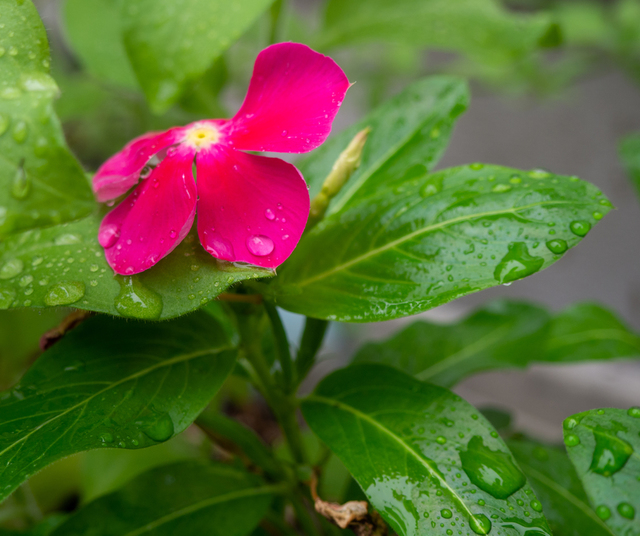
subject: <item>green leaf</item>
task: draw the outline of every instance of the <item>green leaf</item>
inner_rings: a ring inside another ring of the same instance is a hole
[[[321,39],[324,46],[331,46],[376,41],[387,41],[463,52],[476,60],[484,60],[493,63],[513,60],[539,47],[550,43],[549,34],[558,31],[547,14],[539,13],[534,15],[514,14],[504,8],[495,0],[399,0],[392,2],[385,0],[370,0],[363,2],[356,0],[330,0],[327,6],[324,31]]]
[[[36,307],[70,305],[78,308],[135,318],[152,319],[167,319],[195,310],[217,296],[232,284],[242,280],[274,276],[272,271],[252,266],[218,262],[201,247],[196,234],[192,232],[172,253],[152,268],[138,275],[124,277],[115,275],[107,263],[97,237],[101,216],[95,213],[84,220],[49,228],[30,231],[14,236],[0,244],[0,309],[25,306]]]
[[[130,0],[122,3],[122,22],[125,47],[134,70],[152,108],[157,112],[164,112],[174,103],[193,81],[201,77],[217,58],[266,10],[273,0],[235,0],[231,3],[225,0],[192,0],[178,4],[171,0]]]
[[[593,410],[577,414],[565,419],[563,426],[564,439],[570,459],[598,516],[619,536],[640,536],[640,407],[635,407],[628,410],[616,409],[605,409]]]
[[[207,534],[213,536],[244,536],[252,531],[267,511],[275,490],[273,486],[268,486],[257,477],[242,470],[219,463],[207,463],[192,461],[186,461],[156,468],[141,475],[119,490],[95,500],[82,508],[54,531],[51,536],[135,536],[146,535],[163,536]]]
[[[220,327],[204,312],[163,324],[124,321],[104,316],[88,319],[44,353],[14,388],[0,393],[0,483],[0,500],[9,495],[19,484],[53,461],[80,451],[103,447],[136,449],[164,442],[186,428],[206,406],[234,366],[236,353]]]
[[[498,368],[525,367],[530,361],[543,359],[545,342],[550,315],[542,308],[524,303],[500,300],[483,307],[457,323],[445,325],[420,321],[414,323],[386,341],[365,344],[355,355],[353,363],[375,362],[393,366],[420,379],[449,387],[459,382],[465,377],[482,370]]]
[[[579,361],[599,360],[640,357],[640,337],[621,321],[615,314],[599,305],[591,303],[583,303],[573,305],[557,314],[553,319],[546,346],[544,361],[563,363]]]
[[[353,363],[374,362],[396,367],[420,379],[449,387],[470,375],[483,370],[525,367],[535,363],[558,363],[640,357],[640,338],[609,311],[595,304],[587,303],[574,305],[552,317],[548,312],[539,307],[522,302],[499,300],[486,305],[459,322],[448,325],[419,321],[414,323],[385,341],[365,344],[355,355]]]
[[[618,148],[619,154],[633,184],[637,194],[640,195],[640,134],[634,134],[626,137],[621,140]]]
[[[66,35],[84,67],[90,74],[98,79],[106,81],[129,88],[137,88],[138,84],[126,53],[122,39],[119,5],[118,0],[65,0],[63,12]]]
[[[49,74],[49,51],[45,29],[31,1],[0,0],[0,11],[4,28],[0,34],[0,241],[12,233],[75,219],[89,213],[94,206],[93,197],[83,171],[66,146],[60,125],[54,112],[52,103],[59,90]]]
[[[435,76],[420,80],[409,86],[401,93],[367,115],[364,119],[338,135],[332,137],[308,157],[297,164],[309,185],[311,197],[315,196],[321,189],[323,181],[330,172],[337,158],[356,134],[368,126],[371,130],[364,147],[360,165],[329,207],[328,215],[348,205],[360,188],[365,187],[371,191],[384,185],[400,183],[407,177],[415,177],[423,175],[435,166],[449,143],[455,121],[459,115],[465,111],[469,102],[469,91],[465,82],[454,77]]]
[[[526,439],[512,439],[507,441],[507,445],[531,483],[541,504],[534,505],[539,509],[543,507],[544,513],[555,536],[610,536],[614,534],[596,514],[589,504],[585,491],[566,453],[557,448],[543,445]]]
[[[444,534],[444,528],[457,531],[467,526],[477,534],[497,533],[505,535],[550,534],[544,517],[529,506],[536,498],[503,442],[487,421],[470,405],[446,389],[419,381],[394,369],[378,365],[360,365],[337,371],[322,381],[313,394],[302,402],[303,415],[312,429],[340,459],[358,482],[373,505],[400,536],[418,535]]]
[[[470,293],[523,278],[549,266],[580,241],[612,206],[594,186],[575,177],[560,176],[539,170],[527,172],[492,165],[472,164],[405,180],[391,187],[361,188],[349,207],[325,219],[306,235],[266,292],[282,308],[309,316],[341,321],[364,322],[391,319],[424,311]]]

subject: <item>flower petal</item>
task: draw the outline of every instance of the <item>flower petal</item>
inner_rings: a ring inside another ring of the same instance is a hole
[[[127,275],[141,272],[151,267],[168,254],[181,242],[192,227],[196,208],[196,189],[192,174],[193,152],[180,147],[173,155],[168,155],[153,171],[149,178],[145,180],[119,205],[104,218],[101,224],[98,237],[100,244],[104,247],[108,264],[119,274]]]
[[[241,108],[231,121],[233,129],[230,138],[235,148],[245,150],[297,153],[309,152],[324,142],[331,130],[331,126],[349,86],[348,79],[340,67],[330,58],[314,51],[305,45],[294,43],[280,43],[264,49],[257,57],[247,95]]]
[[[300,172],[292,165],[279,159],[247,154],[219,145],[210,150],[198,153],[196,157],[198,200],[198,231],[201,243],[209,253],[218,259],[245,262],[268,268],[275,268],[287,259],[299,241],[307,221],[310,204],[308,190]]]
[[[125,193],[139,181],[140,173],[151,157],[163,149],[180,141],[183,128],[177,127],[164,132],[153,132],[147,133],[129,142],[124,148],[106,161],[98,170],[93,179],[93,189],[99,202],[104,202],[116,198]]]

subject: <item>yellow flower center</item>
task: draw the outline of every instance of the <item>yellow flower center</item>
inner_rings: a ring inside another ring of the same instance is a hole
[[[207,148],[213,144],[218,142],[221,136],[217,128],[209,124],[205,125],[196,125],[187,132],[183,142],[197,149],[202,149]]]

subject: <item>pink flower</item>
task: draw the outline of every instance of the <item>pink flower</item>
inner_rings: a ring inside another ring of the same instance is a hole
[[[204,120],[163,132],[148,133],[131,141],[123,150],[106,161],[93,178],[93,188],[99,202],[114,200],[136,185],[132,193],[105,217],[100,227],[98,240],[104,248],[108,263],[118,274],[135,274],[150,268],[171,252],[187,235],[198,211],[197,229],[202,246],[215,258],[227,261],[239,261],[273,269],[287,259],[299,241],[307,221],[310,201],[307,187],[301,174],[294,166],[280,159],[254,155],[243,151],[265,151],[287,153],[301,153],[310,151],[322,144],[329,134],[332,122],[350,85],[344,73],[332,59],[297,43],[282,43],[268,47],[258,55],[246,98],[237,114],[230,120]],[[196,178],[191,170],[195,158]]]

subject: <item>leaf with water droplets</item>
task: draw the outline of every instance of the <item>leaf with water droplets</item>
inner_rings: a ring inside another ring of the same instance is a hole
[[[152,108],[158,112],[166,111],[186,91],[191,83],[200,78],[220,55],[266,10],[273,0],[193,0],[185,7],[171,0],[130,0],[121,4],[122,8],[121,19],[125,47],[136,75]]]
[[[486,419],[476,410],[458,396],[444,388],[421,382],[399,371],[380,365],[358,365],[328,375],[302,404],[304,417],[311,428],[340,459],[358,482],[372,504],[400,536],[445,534],[445,530],[464,530],[465,536],[497,533],[506,536],[520,536],[530,529],[540,536],[551,534],[543,514],[527,505],[537,499],[504,443]]]
[[[539,500],[533,499],[526,503],[530,510],[544,512],[554,535],[571,536],[613,536],[613,533],[591,507],[579,478],[565,452],[556,447],[543,445],[527,439],[517,438],[506,441],[518,464],[529,480]]]
[[[73,220],[90,212],[94,206],[93,197],[82,168],[69,151],[53,108],[52,103],[59,90],[49,74],[49,50],[45,29],[31,0],[21,3],[5,0],[1,6],[3,29],[0,33],[0,49],[9,51],[0,61],[0,173],[0,239],[21,231]]]
[[[183,431],[210,401],[234,366],[236,353],[225,329],[209,314],[200,312],[190,316],[161,324],[128,321],[102,316],[90,318],[69,333],[41,356],[15,387],[0,394],[0,500],[6,497],[22,482],[53,461],[80,451],[105,447],[135,449],[156,445]]]
[[[528,366],[534,363],[563,363],[640,357],[640,338],[609,311],[595,304],[587,303],[574,305],[554,315],[540,307],[522,302],[499,300],[479,309],[466,318],[450,325],[417,321],[385,341],[368,343],[359,350],[353,359],[354,363],[374,362],[396,367],[423,380],[449,387],[472,374],[485,370],[503,369]]]
[[[183,461],[155,468],[140,475],[115,492],[103,496],[83,506],[52,532],[52,536],[73,536],[82,534],[96,536],[138,536],[144,534],[158,536],[192,535],[225,536],[246,536],[254,529],[265,514],[277,488],[266,484],[262,479],[240,468],[217,462]]]
[[[599,220],[593,213],[606,214],[612,205],[596,187],[579,179],[535,170],[528,172],[493,165],[473,164],[383,184],[364,182],[345,207],[322,221],[305,236],[267,290],[267,297],[283,308],[312,317],[341,321],[362,322],[390,319],[419,313],[465,295],[532,275],[556,262],[562,255],[551,250],[545,243],[551,238],[564,241],[569,249],[579,243],[588,224],[591,229]],[[510,187],[496,189],[497,184]]]
[[[203,249],[194,233],[190,234],[172,253],[149,270],[134,276],[115,276],[105,259],[103,248],[98,243],[98,231],[101,214],[94,214],[76,222],[17,234],[0,243],[0,308],[29,306],[34,307],[69,305],[79,308],[132,318],[152,320],[172,318],[194,310],[216,297],[234,283],[244,280],[274,276],[273,271],[252,266],[218,262]]]
[[[568,454],[583,485],[590,502],[597,514],[617,536],[633,536],[640,535],[640,406],[627,409],[607,408],[580,413],[567,418],[564,423],[564,436]]]

